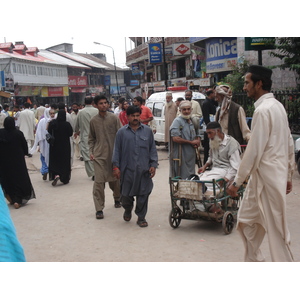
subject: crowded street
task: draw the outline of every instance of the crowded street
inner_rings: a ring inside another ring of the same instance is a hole
[[[92,195],[93,181],[87,177],[84,167],[84,163],[78,159],[74,159],[70,183],[66,185],[59,183],[54,188],[48,180],[44,181],[39,170],[41,166],[38,152],[31,157],[26,157],[26,162],[31,180],[36,194],[36,199],[31,200],[21,208],[16,210],[9,205],[10,213],[16,228],[18,238],[24,249],[27,262],[242,262],[244,251],[243,244],[238,232],[234,228],[231,234],[225,236],[221,224],[207,221],[182,220],[180,225],[176,230],[171,227],[168,220],[171,208],[170,191],[168,178],[169,170],[168,153],[164,146],[157,146],[159,161],[159,166],[153,179],[154,187],[150,196],[147,220],[150,225],[146,228],[140,228],[136,223],[136,217],[134,213],[131,222],[123,222],[123,208],[115,208],[111,191],[107,186],[105,190],[106,200],[104,211],[105,216],[103,220],[96,220]],[[295,262],[300,262],[299,201],[300,196],[299,173],[295,170],[293,178],[293,190],[287,197],[287,216],[291,237],[291,249],[293,253]],[[267,261],[271,261],[269,252],[267,235],[261,247]]]

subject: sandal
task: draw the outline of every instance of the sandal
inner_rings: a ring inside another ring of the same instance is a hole
[[[147,221],[144,219],[142,220],[137,220],[137,225],[139,225],[141,227],[147,227],[148,225]]]
[[[123,219],[128,222],[130,221],[132,216],[131,211],[127,212],[126,213],[126,209],[123,215]]]
[[[96,214],[96,219],[103,219],[104,218],[103,211],[97,211]]]
[[[57,183],[60,178],[59,176],[56,176],[52,183],[52,186],[56,186]]]
[[[120,208],[121,206],[121,205],[120,201],[115,201],[115,205],[114,203],[115,208]]]

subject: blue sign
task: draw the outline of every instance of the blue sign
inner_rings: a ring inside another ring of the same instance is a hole
[[[148,45],[149,61],[150,64],[157,63],[162,63],[162,45],[159,43],[152,43]]]
[[[215,38],[211,39],[206,42],[206,61],[212,61],[231,58],[236,58],[237,56],[237,38],[232,37],[234,38]]]
[[[237,38],[233,37],[225,37],[223,38],[213,38],[206,41],[206,69],[207,73],[218,72],[222,72],[232,70],[232,66],[237,63],[237,59],[238,55],[237,50]]]
[[[110,75],[105,75],[104,78],[104,85],[110,85],[111,83]]]
[[[139,86],[139,80],[130,80],[130,86]]]
[[[0,71],[0,87],[5,87],[5,78],[4,71]]]

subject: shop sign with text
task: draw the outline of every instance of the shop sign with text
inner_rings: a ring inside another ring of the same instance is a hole
[[[85,76],[68,76],[68,83],[69,87],[86,87],[87,85],[87,77]]]
[[[228,71],[232,70],[232,66],[237,63],[237,38],[233,37],[227,37],[223,38],[216,38],[210,39],[206,41],[206,73],[221,72]]]
[[[149,61],[150,64],[155,63],[162,63],[162,47],[161,43],[152,43],[148,45],[148,49]]]

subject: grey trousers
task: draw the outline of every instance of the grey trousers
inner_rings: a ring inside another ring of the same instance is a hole
[[[135,213],[138,217],[138,218],[142,220],[145,219],[146,214],[147,214],[149,194],[145,195],[140,195],[136,196],[136,202]],[[133,209],[134,203],[134,197],[122,195],[120,200],[121,200],[123,208],[127,211],[131,211]]]
[[[91,177],[95,175],[94,168],[94,166],[93,161],[89,160],[85,161],[84,160],[85,169],[88,176],[89,177]]]
[[[94,181],[93,190],[93,198],[96,211],[101,211],[104,209],[105,205],[105,182],[98,182]],[[113,196],[115,201],[120,201],[120,182],[121,181],[118,180],[109,182],[108,181],[110,189],[113,191]]]

